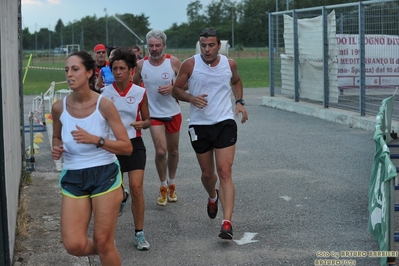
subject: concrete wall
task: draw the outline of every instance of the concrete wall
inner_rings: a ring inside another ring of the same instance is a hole
[[[20,78],[19,53],[20,45],[18,36],[19,34],[19,26],[18,22],[20,7],[20,0],[2,0],[0,3],[0,71],[1,77],[0,82],[1,104],[0,119],[4,122],[0,126],[0,149],[3,148],[0,152],[0,165],[1,185],[5,184],[5,195],[0,196],[0,200],[6,201],[6,209],[2,208],[2,219],[6,226],[3,226],[3,237],[8,235],[8,244],[6,239],[4,245],[9,247],[9,254],[3,254],[5,258],[5,266],[12,260],[15,241],[16,221],[22,164],[21,145],[21,118],[20,97],[19,93],[20,89]],[[7,228],[8,232],[4,232]]]

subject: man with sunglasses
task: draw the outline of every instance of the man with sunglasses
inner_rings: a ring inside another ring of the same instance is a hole
[[[109,65],[109,63],[110,62],[106,61],[106,46],[103,44],[97,44],[94,48],[95,58],[94,58],[96,66],[95,77],[97,82],[97,79],[101,69],[102,68]]]

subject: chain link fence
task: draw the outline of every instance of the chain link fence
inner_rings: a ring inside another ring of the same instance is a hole
[[[381,1],[368,1],[270,13],[269,22],[270,96],[280,95],[298,101],[308,101],[322,105],[326,108],[333,107],[358,112],[360,116],[371,115],[377,115],[382,99],[394,94],[399,86],[399,1],[383,0]],[[394,99],[393,119],[399,120],[399,94]]]

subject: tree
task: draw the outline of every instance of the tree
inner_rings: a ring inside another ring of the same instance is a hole
[[[64,25],[61,19],[59,19],[56,24],[55,28],[55,32],[60,34]]]
[[[205,22],[205,16],[201,15],[201,11],[203,7],[203,6],[199,0],[196,0],[196,1],[189,3],[186,10],[187,10],[188,24]]]
[[[209,25],[217,29],[221,35],[221,39],[225,40],[229,40],[229,43],[232,44],[232,19],[234,19],[237,17],[233,14],[236,9],[235,5],[232,1],[228,0],[222,0],[220,1],[212,1],[206,8],[208,16]]]
[[[243,9],[242,17],[240,22],[241,26],[240,31],[242,44],[246,46],[251,46],[264,47],[268,45],[268,16],[269,10],[274,11],[275,7],[271,7],[271,1],[267,2],[263,0],[244,0],[242,7]]]
[[[22,39],[22,44],[23,48],[29,50],[33,50],[34,48],[34,37],[31,33],[30,35],[29,28],[27,27],[23,29],[21,33]]]
[[[190,48],[194,47],[199,38],[199,34],[205,27],[214,27],[218,29],[223,40],[228,40],[231,45],[234,26],[234,46],[264,47],[268,45],[268,18],[269,12],[276,12],[276,0],[213,0],[204,10],[200,0],[189,2],[186,11],[188,22],[179,24],[175,23],[165,32],[168,37],[167,44],[169,48]],[[90,50],[98,43],[106,43],[106,25],[108,25],[109,44],[117,46],[129,46],[140,44],[140,40],[136,37],[125,27],[113,17],[105,17],[87,16],[66,25],[59,18],[53,32],[49,29],[43,29],[30,35],[28,28],[21,30],[23,49],[45,49],[57,47],[63,44],[80,44],[82,49]],[[399,1],[387,3],[381,3],[383,12],[369,18],[365,28],[369,34],[373,33],[380,34],[380,26],[382,22],[387,30],[383,34],[399,35],[398,31],[399,17],[398,11]],[[145,42],[145,37],[149,29],[149,18],[143,14],[137,15],[128,13],[115,15],[121,21]],[[321,5],[331,5],[352,2],[356,2],[356,0],[308,0],[299,1],[289,0],[289,9],[299,9],[307,7],[317,7]],[[353,17],[348,11],[344,19],[343,25],[351,25],[351,27],[345,27],[343,33],[357,32],[357,8],[353,7]],[[286,0],[277,0],[278,10],[286,10]],[[279,34],[283,33],[283,26],[280,22],[279,29]],[[376,6],[366,8],[366,13],[371,8]]]

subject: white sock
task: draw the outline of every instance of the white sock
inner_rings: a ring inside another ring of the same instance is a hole
[[[166,180],[162,182],[161,181],[161,186],[162,186],[166,187],[168,184]]]
[[[217,196],[214,198],[208,198],[212,201],[210,202],[214,202],[213,203],[217,201],[218,197]]]
[[[168,185],[170,185],[174,184],[174,179],[169,179],[168,181]]]

